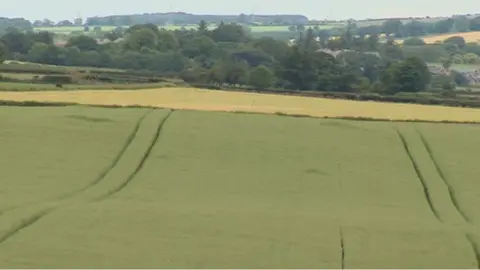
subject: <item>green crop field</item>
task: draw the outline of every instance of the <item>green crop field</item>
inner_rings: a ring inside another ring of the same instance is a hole
[[[322,119],[239,113],[152,109],[120,109],[68,106],[64,107],[0,107],[0,162],[2,169],[0,184],[0,268],[478,268],[480,263],[480,211],[475,210],[480,203],[477,157],[480,146],[480,125],[374,122]]]

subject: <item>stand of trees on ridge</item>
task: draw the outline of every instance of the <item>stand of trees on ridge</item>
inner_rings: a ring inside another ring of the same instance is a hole
[[[392,41],[385,44],[378,43],[378,36],[354,37],[349,29],[338,39],[316,42],[312,28],[301,36],[295,46],[290,46],[284,42],[268,38],[253,39],[247,34],[242,26],[234,24],[221,24],[213,30],[209,30],[205,22],[201,22],[197,30],[173,31],[161,30],[153,24],[135,25],[127,29],[122,37],[105,44],[98,44],[96,40],[87,36],[71,37],[65,46],[56,46],[53,42],[53,34],[46,32],[26,32],[11,30],[0,38],[1,55],[7,59],[57,65],[103,67],[136,70],[146,70],[171,76],[179,76],[189,83],[246,86],[261,88],[281,88],[285,89],[348,92],[374,91],[380,93],[417,92],[426,90],[430,83],[430,74],[424,62],[417,58],[405,58],[400,48]],[[336,57],[328,53],[318,51],[322,48],[349,49]],[[363,53],[367,51],[377,51],[379,55]]]
[[[14,27],[23,30],[31,30],[35,27],[70,26],[87,26],[90,28],[105,26],[115,26],[128,27],[133,25],[150,23],[161,26],[168,24],[181,25],[189,25],[198,24],[201,20],[217,25],[221,22],[228,23],[235,23],[249,25],[282,25],[289,26],[290,32],[305,31],[309,26],[310,22],[307,17],[300,15],[248,15],[244,14],[236,15],[197,15],[179,12],[177,13],[161,13],[145,14],[123,15],[115,15],[103,17],[95,17],[87,18],[85,23],[80,17],[72,21],[66,20],[56,22],[46,19],[42,21],[38,20],[33,23],[22,18],[9,19],[7,18],[0,18],[0,33],[9,27]],[[382,22],[372,21],[370,22],[350,20],[347,23],[354,33],[354,35],[364,35],[383,34],[397,38],[416,37],[432,34],[454,33],[459,32],[480,31],[480,16],[454,16],[450,18],[423,20],[413,18],[404,20],[398,19],[387,19]],[[320,36],[336,36],[344,27],[341,22],[329,22],[316,21],[309,27],[316,28],[314,29]],[[321,26],[326,24],[341,25],[332,29],[322,29]]]

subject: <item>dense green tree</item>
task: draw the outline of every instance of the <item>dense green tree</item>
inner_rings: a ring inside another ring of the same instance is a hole
[[[368,50],[371,51],[378,51],[379,43],[379,36],[376,34],[372,34],[367,38]]]
[[[443,44],[454,44],[458,46],[460,48],[464,48],[466,46],[466,42],[464,38],[460,36],[453,36],[444,40]]]
[[[434,23],[434,31],[437,33],[447,33],[452,31],[453,30],[454,30],[455,21],[453,18],[449,18],[445,20],[439,20],[439,21]]]
[[[83,35],[79,36],[77,36],[71,37],[68,41],[65,47],[76,47],[81,51],[87,51],[96,50],[100,47],[96,40],[90,37]]]
[[[67,20],[61,20],[63,21],[59,21],[56,25],[57,26],[64,27],[68,26],[72,26],[74,25],[71,21]]]
[[[308,50],[315,51],[319,49],[320,48],[319,45],[316,40],[316,35],[313,29],[312,28],[308,28],[304,37],[298,45],[302,47],[303,49]]]
[[[467,54],[463,55],[465,65],[466,64],[478,64],[480,62],[479,59],[480,59],[479,56],[473,53],[465,53]]]
[[[390,61],[402,60],[404,58],[404,54],[402,50],[393,40],[389,40],[386,44],[382,45],[380,49],[380,53],[383,59]]]
[[[207,33],[208,31],[208,25],[205,20],[201,20],[199,24],[198,31],[203,34]]]
[[[111,31],[107,33],[106,32],[105,36],[109,41],[113,42],[124,36],[120,34],[118,34],[118,33],[114,31]]]
[[[255,67],[260,65],[264,65],[271,66],[274,61],[274,58],[270,55],[259,49],[249,48],[244,48],[246,49],[241,49],[231,53],[231,56],[235,59],[239,61],[244,61],[250,65],[248,66]]]
[[[473,53],[479,56],[480,56],[480,45],[476,43],[468,43],[466,47],[464,49],[466,53]]]
[[[241,43],[247,41],[247,37],[245,33],[244,29],[241,25],[233,24],[220,24],[217,28],[212,31],[211,35],[212,39],[216,42],[232,42]]]
[[[431,76],[429,69],[421,59],[413,57],[405,59],[405,61],[397,62],[390,65],[384,72],[382,77],[382,81],[385,86],[389,92],[393,93],[404,92],[418,92],[426,90],[430,82]]]
[[[2,62],[5,61],[7,57],[8,53],[8,49],[6,45],[2,42],[0,42],[0,63],[4,63]]]
[[[406,46],[413,46],[424,45],[426,44],[424,40],[420,38],[416,37],[410,37],[412,38],[408,38],[403,41],[403,45]]]
[[[386,34],[387,36],[394,35],[397,37],[403,37],[404,35],[404,26],[401,20],[388,20],[384,22],[382,26],[383,30],[382,32]]]
[[[455,18],[454,19],[454,23],[453,27],[452,32],[467,32],[470,30],[469,19],[465,16],[460,16]]]
[[[9,32],[0,38],[0,41],[4,43],[7,47],[9,52],[15,53],[19,53],[23,54],[27,53],[29,49],[30,49],[34,42],[33,40],[23,33],[17,30],[14,30]]]
[[[465,86],[469,84],[469,82],[465,75],[461,73],[454,70],[450,73],[452,73],[452,75],[454,83],[460,86]]]
[[[351,51],[349,52],[345,52],[339,55],[336,59],[340,62],[343,63],[347,71],[356,75],[357,76],[367,78],[369,83],[375,83],[379,78],[381,70],[384,68],[385,64],[379,56],[373,55],[360,52]]]
[[[470,20],[469,27],[470,30],[473,31],[480,31],[480,16],[476,17]]]
[[[283,62],[281,68],[279,68],[278,72],[283,80],[284,86],[291,89],[308,90],[322,90],[343,91],[347,91],[349,90],[342,85],[348,82],[339,80],[339,68],[335,60],[331,55],[321,52],[312,52],[304,50],[297,46],[294,46],[291,51]]]
[[[157,36],[158,40],[158,45],[157,47],[159,51],[168,51],[173,50],[175,51],[179,49],[179,42],[177,38],[173,33],[173,32],[163,29],[158,32]]]
[[[138,30],[143,29],[149,29],[155,33],[157,35],[159,34],[160,30],[157,25],[151,23],[147,23],[145,24],[137,24],[130,27],[125,31],[126,34],[130,34]]]
[[[275,75],[273,71],[267,67],[262,65],[261,65],[254,68],[250,71],[250,77],[249,84],[252,86],[259,88],[264,88],[262,89],[268,88],[274,85],[275,81]]]
[[[412,21],[407,23],[403,26],[404,30],[404,36],[410,36],[417,37],[426,35],[428,33],[435,31],[433,25],[426,23],[414,20]]]
[[[199,35],[201,36],[196,36],[191,39],[190,39],[183,45],[182,52],[185,56],[192,58],[193,58],[201,56],[207,57],[211,55],[211,53],[215,46],[215,42],[210,38],[209,37],[204,35]]]
[[[253,47],[261,49],[264,52],[270,55],[275,59],[278,61],[282,61],[286,56],[290,49],[286,42],[279,41],[272,38],[268,38],[265,37],[252,41]]]
[[[442,67],[448,70],[449,70],[452,64],[452,59],[448,58],[447,59],[443,59],[442,62]]]
[[[377,35],[377,36],[383,32],[382,26],[376,25],[368,25],[370,26],[361,27],[357,28],[356,31],[357,35],[364,37],[375,35]]]
[[[83,19],[81,18],[77,18],[75,19],[74,20],[74,25],[79,26],[83,25]]]
[[[244,85],[248,83],[249,79],[249,68],[248,64],[244,61],[227,61],[223,64],[225,64],[224,68],[226,69],[226,75],[225,82],[229,84],[236,85]]]
[[[132,50],[139,51],[143,48],[156,49],[159,44],[159,38],[157,34],[152,30],[149,28],[139,28],[129,33],[126,38],[126,45],[128,49]]]

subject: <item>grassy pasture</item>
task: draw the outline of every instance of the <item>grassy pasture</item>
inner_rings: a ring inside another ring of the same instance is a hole
[[[0,214],[0,268],[323,268],[474,268],[479,266],[473,246],[479,244],[478,184],[474,165],[475,147],[479,142],[480,126],[470,125],[369,122],[216,112],[178,111],[142,109],[103,109],[73,106],[61,108],[30,108],[0,107],[1,164],[10,164],[0,181],[2,188],[1,204],[19,205],[32,201],[40,202],[34,205],[24,206]],[[452,203],[444,178],[448,180],[459,203]],[[468,220],[461,218],[459,210],[468,214]],[[444,170],[440,174],[435,166]]]
[[[133,90],[127,90],[130,85],[125,85],[124,90],[100,91],[96,90],[66,91],[46,91],[0,92],[0,99],[18,101],[43,101],[64,102],[95,105],[138,105],[165,108],[212,111],[255,112],[277,114],[284,114],[320,117],[358,117],[379,119],[404,120],[480,122],[480,110],[476,109],[435,106],[429,106],[409,104],[370,102],[362,102],[293,96],[247,93],[243,92],[208,90],[189,88],[179,88],[171,87],[159,89]]]

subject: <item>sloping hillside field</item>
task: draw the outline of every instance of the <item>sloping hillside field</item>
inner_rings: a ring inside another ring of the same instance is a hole
[[[480,182],[478,178],[478,151],[480,147],[480,125],[374,122],[305,118],[270,115],[154,109],[115,109],[70,106],[66,107],[0,107],[0,161],[2,172],[0,179],[0,268],[479,268],[480,246]]]

